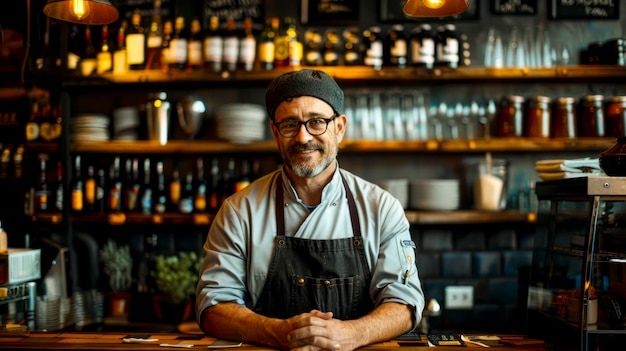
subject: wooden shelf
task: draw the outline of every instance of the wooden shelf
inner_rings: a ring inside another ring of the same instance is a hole
[[[570,151],[604,151],[615,144],[615,138],[584,138],[560,140],[554,139],[503,138],[494,138],[481,140],[417,141],[355,141],[345,140],[340,145],[341,152],[350,153],[412,153],[421,152],[428,153],[437,152],[441,153],[496,152],[547,152]],[[170,141],[164,146],[155,141],[133,141],[85,142],[71,144],[71,151],[75,153],[106,154],[247,154],[264,154],[278,152],[274,141],[266,141],[248,144],[236,144],[218,141]]]
[[[445,211],[410,211],[405,211],[407,218],[411,224],[422,225],[439,225],[476,224],[503,223],[529,223],[531,224],[536,222],[536,214],[512,210],[502,211],[483,211],[467,210]]]

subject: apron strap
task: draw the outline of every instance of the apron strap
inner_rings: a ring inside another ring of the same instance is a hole
[[[277,178],[276,200],[275,213],[277,228],[277,236],[285,236],[284,211],[284,194],[282,178],[282,174]],[[354,197],[344,177],[342,175],[342,182],[345,190],[349,208],[354,237],[361,238],[361,231],[359,223],[360,223]]]

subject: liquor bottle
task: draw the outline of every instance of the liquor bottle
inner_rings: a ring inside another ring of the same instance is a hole
[[[241,164],[241,166],[240,173],[235,182],[234,187],[234,192],[237,192],[243,189],[249,185],[251,181],[250,167],[249,160],[243,160]]]
[[[87,175],[84,182],[84,207],[87,212],[94,212],[95,208],[97,192],[97,187],[96,183],[94,166],[90,164],[87,168]]]
[[[50,196],[48,186],[47,176],[46,169],[46,157],[40,155],[40,173],[38,181],[34,193],[34,211],[38,213],[45,212],[49,210],[48,204]]]
[[[153,204],[154,212],[160,214],[165,213],[167,209],[167,205],[168,197],[166,191],[164,169],[162,161],[158,161],[156,167],[156,175],[157,185],[154,193],[153,200]]]
[[[221,72],[222,68],[223,50],[223,38],[219,28],[219,20],[217,16],[212,16],[209,20],[208,29],[204,38],[204,60],[205,68],[217,73]]]
[[[220,178],[220,174],[219,161],[217,158],[213,158],[211,163],[210,180],[210,187],[208,191],[208,208],[213,211],[217,211],[220,205],[221,193],[219,187],[221,183]]]
[[[243,35],[240,39],[239,46],[239,60],[241,68],[245,71],[252,71],[254,67],[256,52],[256,39],[253,33],[252,28],[252,18],[246,18],[243,23]]]
[[[145,69],[150,70],[157,70],[163,68],[162,54],[163,30],[161,20],[161,0],[153,0],[153,10],[150,25],[147,36],[146,43],[147,53]]]
[[[142,18],[139,9],[136,9],[133,13],[131,19],[131,24],[126,35],[126,54],[127,64],[130,70],[143,70],[145,66],[146,52],[146,35],[141,23]]]
[[[458,68],[459,58],[459,42],[456,36],[456,26],[453,24],[448,24],[443,26],[439,26],[437,30],[436,41],[436,48],[435,65],[442,66],[447,66],[453,69]]]
[[[42,48],[40,55],[35,59],[35,69],[42,71],[47,71],[51,69],[54,61],[52,49],[50,46],[50,18],[46,16],[46,24],[45,31],[43,35],[43,39]]]
[[[286,17],[285,20],[287,28],[288,55],[288,65],[292,67],[297,67],[302,64],[303,54],[303,46],[302,42],[298,38],[298,34],[296,25],[294,17]]]
[[[323,61],[322,52],[323,42],[321,33],[317,30],[307,30],[305,33],[305,45],[303,57],[304,59],[304,64],[308,66],[319,66],[323,65]]]
[[[119,28],[117,34],[117,38],[114,52],[113,53],[113,73],[123,73],[127,72],[128,68],[127,64],[126,41],[126,33],[128,24],[126,20],[122,20]]]
[[[258,59],[262,70],[270,71],[274,68],[275,48],[275,39],[277,32],[279,21],[278,17],[271,17],[273,18],[266,19],[266,21],[264,29],[259,36],[258,51]]]
[[[190,35],[188,43],[188,68],[192,70],[198,70],[202,68],[203,64],[203,40],[200,21],[197,18],[192,20],[190,30]]]
[[[239,57],[239,37],[236,31],[235,24],[235,20],[232,18],[228,18],[226,22],[226,27],[224,32],[223,51],[223,62],[224,66],[223,68],[225,71],[232,72],[236,71]]]
[[[404,25],[396,24],[391,26],[386,38],[384,46],[384,65],[393,66],[401,68],[406,68],[408,59],[407,48],[407,40],[404,31]]]
[[[163,24],[163,36],[161,44],[161,68],[163,71],[167,71],[169,67],[170,53],[170,45],[173,33],[173,23],[169,20]]]
[[[343,64],[348,66],[361,65],[362,63],[360,48],[359,37],[358,33],[354,30],[346,30],[344,33],[344,47],[342,60]]]
[[[108,191],[108,210],[112,212],[120,212],[122,208],[123,195],[123,186],[120,173],[121,165],[121,161],[119,156],[116,156],[113,163],[110,167],[109,176],[110,181]]]
[[[174,32],[170,41],[168,66],[170,70],[178,71],[182,71],[186,69],[188,57],[187,58],[188,46],[188,39],[185,30],[185,22],[184,17],[180,16],[175,19],[174,26]]]
[[[68,50],[66,60],[66,68],[71,71],[77,70],[79,67],[78,63],[79,63],[81,56],[80,50],[81,46],[79,40],[79,31],[77,25],[72,25],[69,30]]]
[[[143,182],[141,189],[141,212],[144,214],[150,214],[153,209],[153,201],[152,203],[153,195],[153,191],[150,182],[151,178],[150,163],[150,159],[146,158],[144,161],[143,174],[144,177]]]
[[[196,167],[197,172],[196,179],[195,191],[194,196],[194,210],[199,213],[206,212],[207,208],[207,184],[204,171],[204,161],[200,156],[197,160]]]
[[[281,68],[289,66],[289,39],[287,31],[289,27],[288,19],[286,19],[290,17],[286,17],[282,22],[279,28],[275,37],[275,47],[274,68]]]
[[[81,156],[77,155],[75,158],[74,167],[74,178],[72,179],[71,194],[71,208],[72,212],[79,213],[84,210],[84,186],[81,169]]]
[[[429,69],[433,69],[435,58],[435,41],[432,32],[432,28],[430,24],[422,24],[412,30],[410,41],[410,64],[419,67],[425,67]]]
[[[54,196],[54,206],[55,210],[59,212],[63,210],[64,202],[64,192],[63,175],[63,171],[62,162],[58,160],[57,164],[56,177],[56,186]]]
[[[40,136],[40,127],[41,117],[40,106],[40,102],[35,99],[32,103],[30,111],[30,117],[28,121],[25,126],[25,136],[27,142],[34,142],[39,140]]]
[[[97,172],[96,179],[96,195],[95,212],[104,212],[106,207],[105,202],[106,180],[105,169],[99,168]]]
[[[178,211],[181,194],[181,187],[180,172],[177,167],[172,170],[172,178],[169,184],[169,206],[172,211]]]
[[[336,30],[328,30],[325,35],[324,48],[323,59],[324,65],[329,66],[335,66],[339,65],[340,59],[340,51],[339,53],[340,42],[339,35]]]
[[[364,38],[363,42],[364,50],[361,51],[364,52],[364,65],[373,67],[376,70],[381,70],[383,63],[383,56],[384,48],[383,41],[381,37],[381,31],[380,27],[376,26],[372,26],[364,31]]]
[[[100,50],[97,54],[97,73],[100,74],[111,71],[112,67],[112,56],[110,48],[110,43],[108,25],[103,25],[101,31],[101,45]]]
[[[85,26],[85,40],[84,53],[81,59],[80,64],[81,74],[84,76],[89,76],[93,74],[96,70],[97,62],[96,53],[93,42],[92,35],[91,26]]]
[[[179,204],[179,212],[185,214],[191,214],[194,210],[194,200],[193,177],[193,173],[189,171],[186,175],[184,185],[182,189]]]
[[[125,210],[131,212],[139,210],[139,194],[141,186],[139,182],[139,169],[138,160],[139,159],[135,158],[131,161],[129,158],[126,162],[126,174],[125,197]]]

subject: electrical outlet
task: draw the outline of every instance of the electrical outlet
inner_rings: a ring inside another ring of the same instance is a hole
[[[445,305],[446,309],[471,309],[473,306],[473,286],[446,286],[445,289]]]

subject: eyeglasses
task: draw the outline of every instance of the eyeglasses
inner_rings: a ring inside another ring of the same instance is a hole
[[[310,135],[317,136],[324,134],[326,131],[329,123],[334,120],[339,116],[335,115],[329,118],[316,118],[310,119],[306,121],[300,121],[293,119],[288,119],[274,124],[277,128],[279,132],[283,137],[287,138],[291,138],[296,136],[300,130],[303,124]]]

